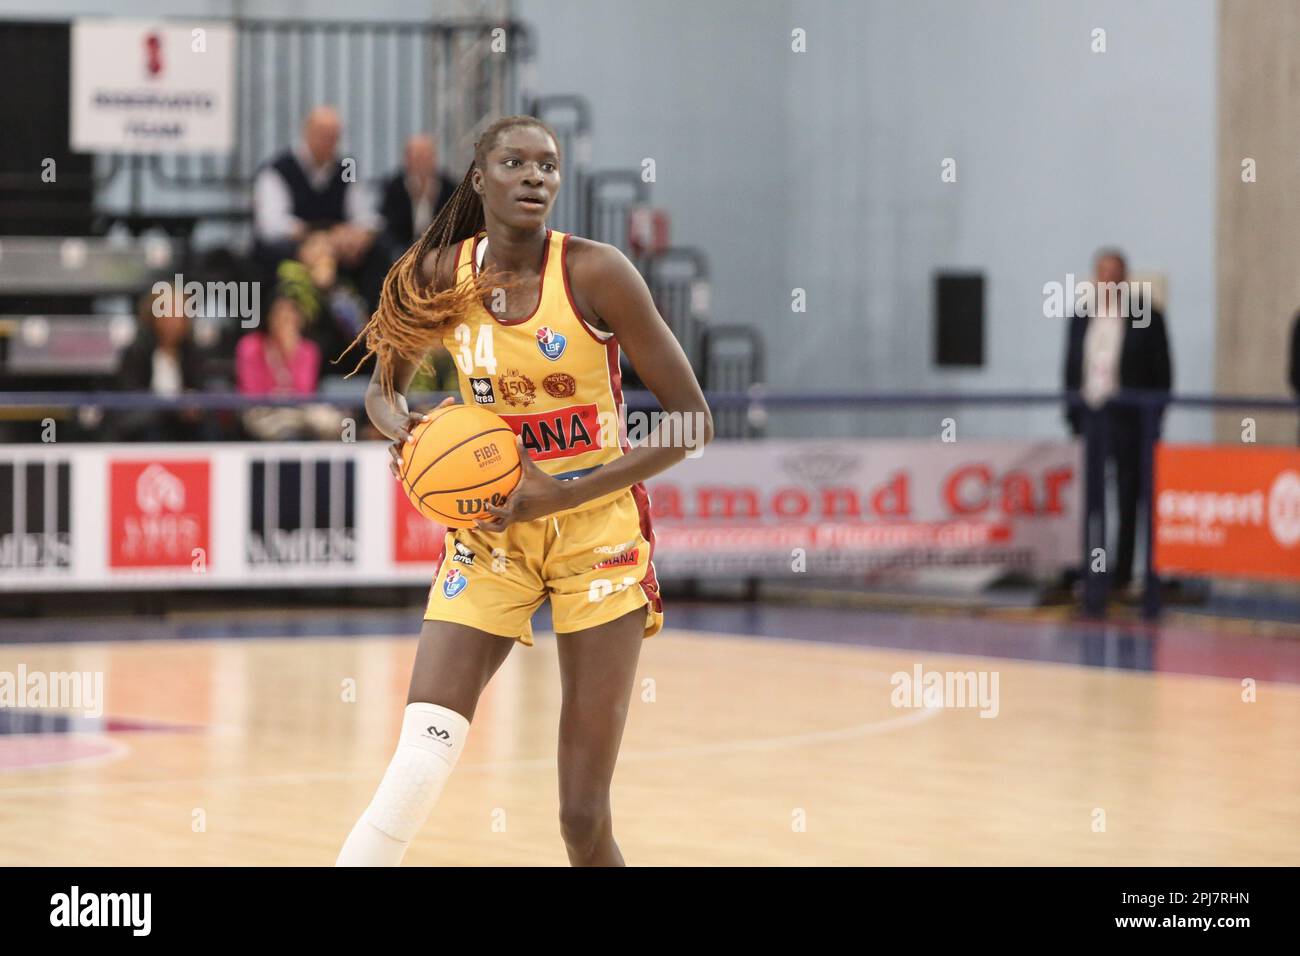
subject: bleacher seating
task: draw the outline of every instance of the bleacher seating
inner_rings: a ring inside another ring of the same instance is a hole
[[[570,94],[530,97],[521,80],[532,54],[530,33],[519,23],[507,24],[513,41],[505,58],[491,53],[485,43],[489,24],[471,22],[404,27],[390,24],[323,24],[239,20],[238,148],[229,156],[169,157],[95,156],[92,230],[112,235],[0,236],[0,385],[3,389],[110,388],[117,361],[134,336],[136,300],[155,282],[182,271],[187,281],[232,281],[251,274],[244,255],[250,239],[249,196],[258,164],[290,141],[303,114],[316,102],[338,102],[346,130],[345,143],[367,179],[376,180],[398,165],[405,135],[421,129],[437,130],[445,157],[460,162],[478,129],[493,117],[512,111],[535,114],[555,127],[565,158],[565,184],[553,214],[552,226],[613,244],[627,252],[645,277],[661,313],[678,338],[706,388],[744,389],[761,378],[761,355],[755,334],[712,328],[708,260],[702,249],[675,245],[648,255],[636,253],[629,239],[629,218],[651,201],[651,188],[634,169],[592,169],[593,117],[584,98]],[[195,337],[204,351],[208,380],[228,386],[237,325],[218,315],[195,320]],[[344,95],[343,85],[361,61],[379,62],[385,56],[397,57],[400,67],[376,70]],[[625,364],[628,387],[640,386],[632,369]],[[199,234],[207,228],[218,240],[204,242]],[[85,188],[80,178],[68,187]]]

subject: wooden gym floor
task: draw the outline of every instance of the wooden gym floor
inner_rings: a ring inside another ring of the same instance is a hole
[[[1133,630],[853,612],[763,611],[737,606],[677,616],[710,629],[669,629],[645,643],[613,794],[616,837],[632,865],[1077,864],[1094,866],[1300,863],[1300,642],[1286,638],[1215,634],[1205,625]],[[0,672],[102,672],[106,701],[102,717],[0,710],[0,865],[329,865],[388,762],[400,721],[419,618],[408,613],[365,620],[348,635],[327,615],[251,623],[236,616],[144,625],[125,641],[73,621],[44,634],[39,624],[3,622],[0,649]],[[407,856],[407,865],[566,865],[559,833],[555,758],[559,697],[555,638],[539,634],[535,648],[517,647],[484,695],[463,758],[434,814]],[[997,673],[997,715],[988,719],[972,708],[893,707],[890,674],[922,670]],[[1256,680],[1254,702],[1243,701],[1244,678]]]

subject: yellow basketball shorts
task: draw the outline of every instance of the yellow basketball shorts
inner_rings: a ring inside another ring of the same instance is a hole
[[[532,645],[531,616],[549,596],[556,634],[573,633],[613,620],[645,606],[645,638],[655,635],[663,625],[662,603],[652,561],[654,534],[650,523],[648,494],[639,483],[616,498],[581,511],[514,523],[499,532],[485,532],[476,528],[448,529],[444,541],[444,552],[432,585],[424,619],[450,621]]]

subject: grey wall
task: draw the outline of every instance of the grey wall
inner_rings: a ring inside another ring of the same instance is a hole
[[[715,272],[714,311],[718,321],[754,323],[769,343],[769,381],[778,388],[1055,389],[1059,384],[1064,322],[1042,317],[1042,285],[1088,271],[1095,246],[1114,243],[1126,247],[1135,269],[1166,274],[1177,390],[1206,393],[1214,387],[1214,282],[1216,0],[1095,0],[1072,4],[1017,0],[655,0],[514,0],[516,14],[535,28],[539,92],[584,94],[594,107],[594,164],[635,168],[646,156],[656,160],[655,198],[672,210],[675,241],[705,248]],[[48,0],[0,0],[0,16],[66,16],[80,13],[410,18],[453,14],[470,2],[373,0],[364,7],[313,0]],[[930,275],[940,268],[979,269],[988,277],[987,366],[977,371],[939,371],[931,366]],[[1057,411],[961,411],[960,436],[1059,435]],[[934,433],[945,410],[831,418],[814,426],[823,433]],[[1175,412],[1169,432],[1176,437],[1209,437],[1209,418]],[[1089,50],[1091,29],[1106,28],[1109,50],[1097,55]],[[940,162],[947,156],[958,162],[958,182],[940,183]],[[806,289],[809,310],[792,314],[789,298],[794,287]],[[807,53],[791,52],[791,29],[807,30]],[[808,426],[805,419],[778,419],[779,431]]]
[[[648,155],[657,161],[656,199],[672,208],[675,241],[705,247],[713,261],[717,319],[752,322],[762,329],[770,346],[769,378],[778,388],[1049,389],[1058,387],[1065,324],[1042,316],[1042,285],[1086,272],[1098,244],[1121,244],[1135,269],[1166,274],[1177,390],[1212,390],[1214,333],[1215,3],[1211,0],[1045,4],[1024,0],[873,2],[660,2],[643,5],[581,0],[516,0],[517,12],[535,27],[539,43],[538,75],[543,92],[582,92],[594,104],[596,163],[632,166]],[[931,366],[930,275],[937,268],[978,268],[987,276],[987,365],[978,371],[938,371]],[[1059,434],[1059,414],[1043,411],[962,412],[959,435]],[[819,422],[826,431],[933,433],[943,413],[937,411]],[[1208,435],[1208,421],[1180,412],[1171,418],[1171,435]],[[809,312],[790,312],[793,287],[807,289]],[[1090,53],[1092,28],[1106,28],[1108,52]],[[940,183],[940,162],[957,159],[958,182]],[[790,31],[807,30],[807,53],[790,52]]]

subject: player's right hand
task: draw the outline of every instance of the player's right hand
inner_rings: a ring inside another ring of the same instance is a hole
[[[390,460],[390,470],[395,478],[400,478],[403,447],[414,440],[412,432],[417,425],[428,420],[428,414],[424,413],[391,408],[391,418],[386,422],[374,422],[376,428],[392,439],[389,446]],[[455,396],[449,396],[435,407],[440,408],[455,402]]]

